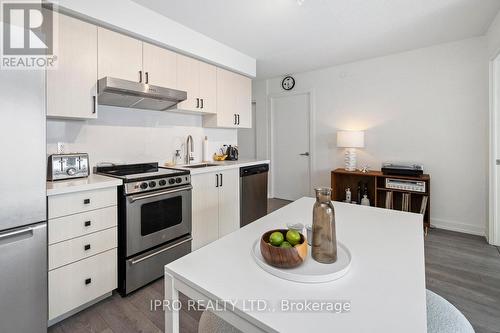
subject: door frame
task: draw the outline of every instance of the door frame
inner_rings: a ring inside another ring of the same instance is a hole
[[[486,237],[489,243],[495,245],[500,246],[500,221],[497,201],[499,197],[498,178],[497,165],[496,160],[497,142],[499,135],[496,127],[498,119],[500,115],[500,105],[497,94],[494,92],[500,88],[500,78],[496,75],[499,70],[500,72],[500,49],[498,49],[490,59],[489,64],[489,121],[490,125],[489,132],[489,156],[488,160],[489,184],[488,227],[486,233]]]
[[[300,95],[308,95],[309,99],[309,154],[310,152],[309,161],[309,196],[313,196],[314,192],[313,188],[313,174],[315,173],[316,161],[315,162],[316,151],[314,142],[315,134],[315,93],[313,89],[308,90],[303,90],[291,92],[272,93],[267,96],[268,124],[268,135],[269,139],[268,144],[268,157],[271,161],[270,170],[270,191],[271,197],[275,198],[275,181],[273,175],[275,171],[274,168],[274,151],[273,147],[274,135],[273,122],[274,116],[273,103],[273,99],[282,98]]]

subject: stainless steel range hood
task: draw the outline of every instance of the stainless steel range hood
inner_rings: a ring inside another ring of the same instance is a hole
[[[187,93],[183,91],[131,81],[110,77],[105,77],[98,80],[98,104],[104,105],[162,111],[170,109],[174,107],[179,103],[187,99]]]

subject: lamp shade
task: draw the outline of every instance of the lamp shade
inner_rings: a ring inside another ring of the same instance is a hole
[[[364,146],[364,132],[362,131],[338,131],[337,134],[337,147],[342,148],[363,148]]]

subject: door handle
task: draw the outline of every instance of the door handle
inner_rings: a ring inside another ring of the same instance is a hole
[[[145,72],[145,83],[148,84],[149,82],[149,72]]]
[[[219,174],[216,174],[216,188],[219,187]]]
[[[237,125],[240,125],[240,116],[241,115],[237,114]]]
[[[92,113],[95,114],[96,112],[97,107],[96,103],[97,105],[97,100],[96,96],[93,96],[93,109]]]
[[[199,108],[200,106],[200,99],[199,98],[195,99],[197,100],[197,104],[196,108]]]
[[[27,228],[26,228],[10,232],[2,234],[0,234],[0,240],[5,239],[7,239],[16,236],[28,233],[33,234],[33,228],[29,227]]]
[[[223,175],[221,172],[220,177],[220,187],[224,186],[223,185]]]
[[[149,194],[127,197],[131,204],[138,200],[146,199],[164,195],[171,194],[192,189],[192,185],[188,185],[186,186],[180,187],[169,190]]]
[[[201,109],[205,108],[204,107],[204,99],[201,99]]]
[[[141,84],[142,80],[142,70],[140,70],[139,73],[139,81]]]
[[[310,156],[310,153],[308,152],[303,153],[299,154],[299,155],[304,156]]]
[[[237,125],[237,116],[238,115],[234,114],[234,125]]]
[[[176,243],[161,249],[153,253],[151,253],[137,259],[130,261],[131,265],[134,265],[157,255],[169,250],[186,243],[192,241],[193,238],[190,235],[189,237],[180,241]]]

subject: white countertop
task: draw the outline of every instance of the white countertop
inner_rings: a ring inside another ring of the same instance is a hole
[[[314,198],[303,198],[262,218],[251,224],[167,265],[164,271],[210,299],[235,300],[267,300],[277,311],[249,312],[239,306],[234,310],[238,316],[267,332],[305,332],[309,331],[354,332],[426,332],[426,310],[424,244],[421,215],[390,210],[334,202],[338,240],[347,246],[353,255],[350,271],[339,280],[317,284],[305,284],[283,280],[264,271],[255,262],[250,253],[252,245],[266,230],[285,227],[287,222],[311,224]],[[281,299],[299,300],[351,301],[351,310],[347,313],[337,314],[325,312],[280,312],[279,307]]]
[[[199,162],[195,162],[191,164],[194,165],[205,163],[212,164],[216,164],[216,166],[212,166],[199,168],[186,168],[186,165],[180,165],[173,166],[171,167],[176,168],[190,170],[191,175],[220,171],[237,168],[255,165],[262,164],[270,164],[269,160],[245,159],[241,159],[236,161],[221,161]]]
[[[47,196],[51,196],[56,195],[76,192],[99,189],[103,188],[119,186],[123,184],[121,179],[92,174],[86,178],[68,179],[70,180],[51,181],[47,182]]]

